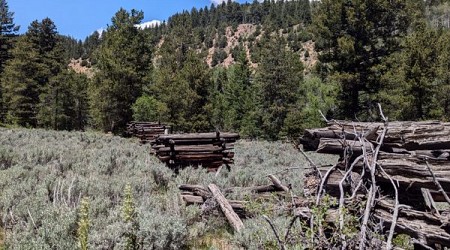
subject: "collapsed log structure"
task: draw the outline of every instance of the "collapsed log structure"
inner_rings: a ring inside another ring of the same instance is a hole
[[[204,133],[184,134],[162,135],[158,136],[152,144],[152,148],[155,152],[156,156],[163,162],[167,164],[171,169],[175,169],[188,166],[201,166],[207,168],[211,171],[216,171],[225,164],[229,169],[229,165],[234,163],[234,143],[239,139],[239,135],[235,133],[223,133],[217,132],[215,133]]]
[[[343,223],[342,209],[358,195],[363,195],[366,199],[364,214],[359,214],[361,218],[361,231],[359,248],[363,250],[367,243],[367,232],[370,219],[376,219],[389,233],[386,243],[386,248],[390,249],[392,245],[392,238],[394,234],[406,234],[412,237],[416,246],[428,248],[450,247],[450,210],[435,206],[437,202],[446,202],[450,205],[450,140],[450,123],[436,121],[414,122],[387,122],[383,115],[384,123],[373,123],[338,121],[328,121],[328,126],[324,128],[306,130],[300,141],[306,151],[340,155],[340,160],[337,164],[325,169],[314,166],[314,174],[309,174],[305,183],[314,183],[306,186],[315,190],[308,192],[317,194],[316,204],[320,203],[321,196],[325,192],[339,199],[339,222]],[[342,239],[345,247],[345,235]]]
[[[140,142],[144,144],[147,143],[153,143],[154,141],[159,135],[168,134],[171,128],[169,125],[160,123],[161,122],[136,122],[134,121],[127,124],[127,129],[126,131],[129,136],[134,136],[140,139]]]
[[[200,185],[183,184],[179,186],[180,196],[186,205],[203,205],[208,204],[209,201],[214,200],[217,202],[230,224],[236,231],[240,231],[243,226],[241,220],[236,218],[235,214],[240,218],[249,218],[251,215],[246,208],[248,201],[234,200],[227,200],[224,195],[239,191],[239,192],[246,191],[253,194],[258,197],[262,197],[268,193],[278,193],[281,195],[286,196],[290,191],[288,187],[282,184],[278,178],[273,175],[267,177],[271,180],[272,184],[252,187],[240,187],[228,188],[220,191],[218,187],[213,184],[208,185],[208,188]],[[301,203],[297,196],[293,198],[291,194],[290,200],[296,204],[295,206]]]

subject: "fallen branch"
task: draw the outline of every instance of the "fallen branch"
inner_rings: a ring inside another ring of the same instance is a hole
[[[265,215],[263,215],[263,218],[267,221],[271,228],[277,240],[281,250],[286,250],[286,248],[283,241],[281,240],[275,227],[269,218]]]
[[[276,187],[286,192],[289,192],[289,188],[283,185],[279,179],[275,176],[271,174],[267,177],[271,180],[275,187]]]
[[[395,201],[394,210],[392,218],[392,222],[390,228],[388,238],[386,244],[386,249],[388,250],[392,249],[392,241],[395,230],[395,226],[396,227],[399,210],[401,206],[399,203],[398,196],[398,190],[397,186],[393,180],[384,170],[380,165],[379,168],[383,174],[387,176],[391,182],[394,189],[395,195]]]
[[[284,238],[284,242],[287,242],[289,235],[293,226],[295,222],[300,216],[301,215],[295,215],[292,219],[288,227]]]
[[[375,177],[375,173],[377,162],[379,152],[382,145],[387,132],[388,126],[388,119],[384,115],[380,104],[378,104],[379,110],[384,122],[383,132],[378,139],[376,148],[372,158],[372,163],[370,167],[371,181],[372,181],[371,186],[368,197],[361,227],[361,233],[359,245],[360,250],[364,250],[365,248],[367,225],[369,218],[370,212],[374,205],[375,197],[377,188],[376,183]]]
[[[443,195],[448,204],[450,204],[450,199],[449,197],[437,179],[428,162],[429,161],[426,161],[426,165],[429,171],[432,176],[434,182],[439,189],[438,191]]]

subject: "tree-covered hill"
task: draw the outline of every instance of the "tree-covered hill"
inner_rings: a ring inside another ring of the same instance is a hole
[[[252,2],[241,4],[232,1],[176,13],[160,25],[144,29],[139,28],[144,12],[120,9],[112,18],[107,30],[101,34],[95,32],[83,41],[59,35],[51,19],[33,21],[24,35],[17,36],[13,16],[5,0],[1,0],[2,27],[0,37],[9,46],[2,46],[0,74],[1,88],[1,123],[12,125],[70,130],[81,130],[89,127],[105,131],[122,132],[126,123],[132,120],[146,120],[168,122],[178,131],[210,131],[215,129],[240,132],[244,137],[274,139],[296,136],[305,128],[320,125],[321,119],[318,110],[335,118],[372,119],[371,113],[377,102],[382,104],[388,116],[394,119],[448,119],[449,59],[448,38],[450,34],[447,17],[450,10],[449,1],[389,0],[312,1],[306,0]]]

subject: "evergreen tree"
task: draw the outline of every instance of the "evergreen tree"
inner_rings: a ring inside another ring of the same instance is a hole
[[[210,118],[210,123],[212,127],[218,130],[224,130],[224,111],[226,110],[227,106],[225,102],[224,87],[228,81],[227,77],[227,73],[225,68],[217,68],[213,71],[212,78],[212,83],[209,90],[209,94],[208,103],[206,108]]]
[[[172,55],[166,54],[168,51],[163,50],[161,55],[167,59],[175,57],[181,59],[181,61],[175,60],[167,60],[161,61],[159,66],[157,67],[153,78],[154,82],[149,88],[149,93],[165,104],[169,110],[169,119],[174,125],[176,129],[187,131],[204,131],[210,128],[209,118],[207,114],[208,109],[207,104],[209,93],[208,91],[210,79],[209,70],[206,64],[197,53],[196,51],[188,50],[183,53],[172,53]],[[167,48],[173,45],[166,44]]]
[[[3,92],[3,100],[6,114],[5,115],[6,122],[23,126],[28,126],[35,127],[37,124],[37,105],[39,101],[40,86],[37,80],[41,66],[39,60],[39,52],[35,49],[26,36],[21,36],[18,40],[15,47],[12,52],[13,59],[7,62],[4,73],[1,80]]]
[[[335,80],[340,83],[340,109],[344,118],[353,118],[361,111],[372,107],[377,100],[373,100],[380,87],[379,80],[381,67],[384,60],[399,48],[400,38],[405,36],[414,12],[424,10],[420,2],[412,0],[400,0],[396,1],[384,0],[322,0],[318,5],[314,18],[314,28],[317,38],[317,48],[321,51],[319,59],[321,63],[320,69],[322,74]]]
[[[3,100],[2,96],[3,92],[1,85],[1,76],[4,69],[5,64],[11,57],[11,51],[13,44],[13,40],[17,31],[19,30],[19,26],[15,26],[13,19],[14,13],[9,11],[8,4],[6,0],[0,0],[0,122],[4,121],[4,117],[5,109],[3,104]]]
[[[246,57],[245,51],[241,50],[238,55],[236,59],[237,63],[229,67],[228,72],[228,81],[224,88],[224,93],[226,106],[226,110],[223,111],[224,119],[224,129],[231,131],[239,131],[243,117],[244,117],[246,110],[244,110],[244,106],[245,98],[247,98],[248,90],[250,87],[250,78],[251,74]]]
[[[150,72],[151,61],[151,52],[147,45],[143,31],[134,26],[140,23],[143,18],[143,12],[134,10],[130,13],[121,8],[112,19],[112,24],[103,35],[102,42],[96,54],[98,72],[96,74],[93,80],[90,91],[91,114],[94,127],[107,131],[112,131],[116,133],[123,131],[127,122],[132,120],[132,111],[131,107],[138,97],[141,96],[143,86]]]
[[[6,121],[12,123],[24,126],[36,127],[38,123],[37,116],[39,109],[40,96],[49,81],[51,77],[59,73],[63,64],[62,51],[58,44],[56,27],[50,19],[46,18],[40,22],[34,21],[31,23],[25,35],[20,37],[15,47],[12,51],[12,57],[14,58],[7,62],[2,79],[2,85],[4,92],[3,100],[6,112]]]
[[[437,83],[436,96],[436,107],[438,107],[440,112],[435,114],[442,119],[450,120],[450,30],[443,30],[437,42],[438,59],[437,64],[437,78],[436,85]]]
[[[392,55],[390,59],[389,69],[383,77],[383,90],[380,94],[387,105],[386,112],[394,119],[402,119],[411,120],[431,118],[436,118],[433,113],[436,107],[435,95],[439,89],[436,85],[438,53],[438,44],[439,35],[437,31],[428,27],[426,23],[422,20],[414,25],[414,31],[406,38],[401,51]]]
[[[8,4],[6,0],[0,0],[0,75],[3,71],[4,65],[6,61],[10,59],[10,51],[12,47],[12,42],[13,38],[20,27],[14,24],[14,13],[9,11]]]
[[[284,122],[287,115],[291,109],[295,107],[299,97],[301,84],[303,77],[303,66],[298,57],[286,49],[285,44],[285,39],[277,37],[278,38],[269,38],[270,40],[265,43],[268,47],[264,49],[260,64],[257,70],[257,83],[261,86],[262,94],[262,110],[263,126],[264,135],[269,139],[274,140],[284,135],[281,132],[286,124]]]
[[[88,109],[87,94],[88,78],[84,75],[78,74],[70,70],[65,70],[51,78],[48,84],[44,87],[40,96],[38,119],[39,125],[46,128],[51,128],[57,130],[83,130],[87,122],[87,113]]]

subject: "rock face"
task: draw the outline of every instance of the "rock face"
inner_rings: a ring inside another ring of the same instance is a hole
[[[84,61],[80,58],[78,59],[71,59],[71,60],[68,66],[71,70],[72,69],[77,73],[81,74],[85,74],[88,78],[92,78],[93,77],[95,73],[93,69],[89,60],[89,59],[84,60]],[[82,65],[85,64],[87,65]]]

